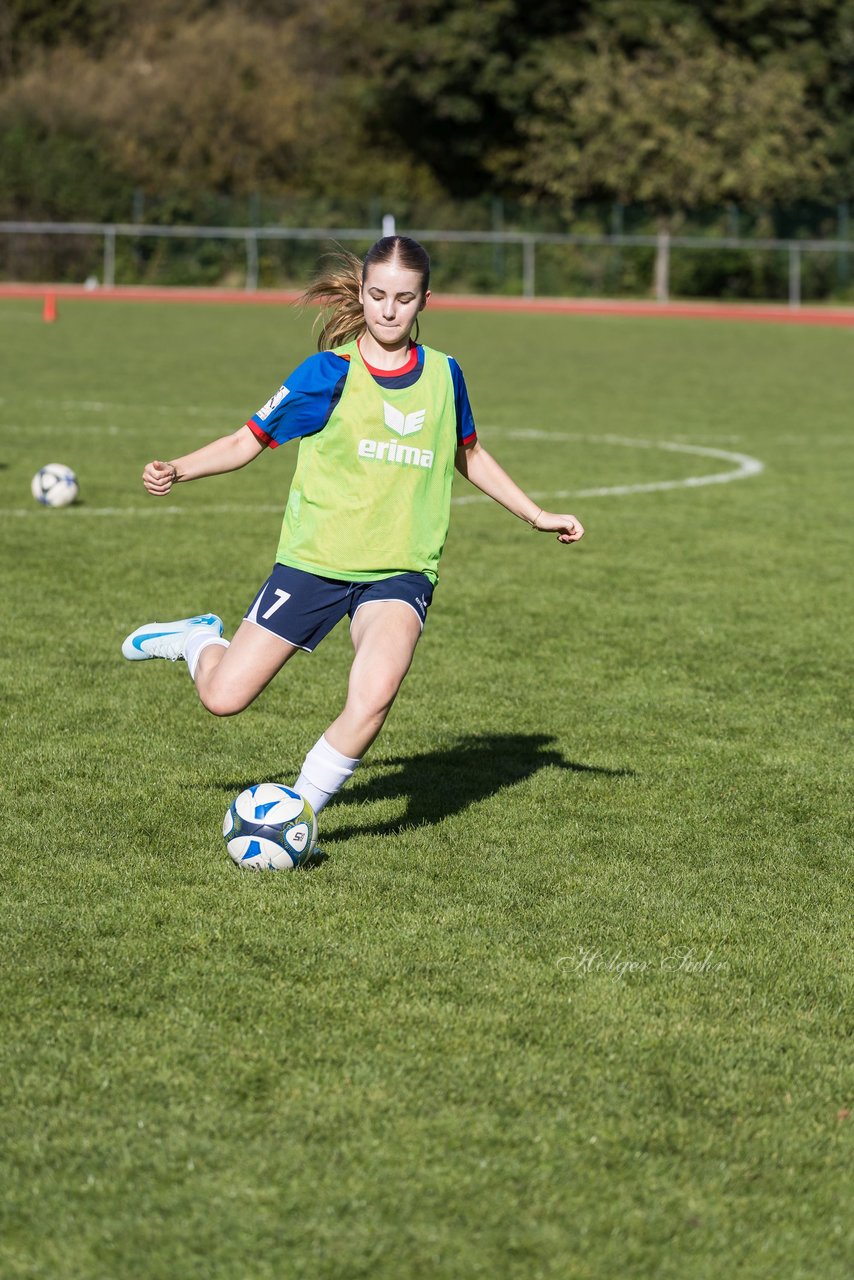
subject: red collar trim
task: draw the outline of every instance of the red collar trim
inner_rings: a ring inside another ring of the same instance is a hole
[[[417,344],[410,343],[409,356],[404,364],[391,370],[377,368],[368,363],[361,350],[360,339],[357,344],[361,358],[366,368],[373,376],[384,378],[400,376],[411,371],[416,367],[418,359]]]

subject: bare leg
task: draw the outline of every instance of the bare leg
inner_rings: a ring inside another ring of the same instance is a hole
[[[387,600],[366,603],[357,610],[350,629],[355,652],[349,678],[348,695],[344,709],[325,732],[326,741],[344,756],[361,758],[380,732],[404,678],[409,669],[421,631],[420,620],[412,607],[400,601]]]
[[[254,700],[298,649],[292,645],[254,623],[243,620],[228,648],[217,645],[209,645],[200,653],[195,675],[195,682],[200,699],[205,707],[217,716],[227,716],[239,713]]]

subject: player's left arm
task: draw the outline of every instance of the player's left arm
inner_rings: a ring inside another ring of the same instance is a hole
[[[455,463],[457,470],[477,488],[538,531],[556,533],[558,542],[567,544],[576,542],[584,535],[584,528],[574,515],[553,513],[542,508],[520,488],[500,465],[476,439],[471,445],[457,447]]]

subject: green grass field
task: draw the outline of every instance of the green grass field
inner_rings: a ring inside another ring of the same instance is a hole
[[[578,548],[561,548],[486,501],[456,505],[440,585],[414,666],[384,733],[347,791],[322,815],[320,864],[300,872],[251,876],[230,864],[220,834],[223,811],[242,786],[268,779],[289,780],[342,701],[350,655],[343,626],[311,657],[300,656],[245,715],[220,722],[200,709],[183,664],[123,662],[119,643],[140,622],[214,609],[232,632],[271,564],[294,452],[267,452],[245,471],[183,488],[159,505],[138,483],[145,460],[176,455],[242,423],[310,350],[309,318],[270,308],[61,302],[59,323],[42,325],[38,303],[0,303],[3,766],[0,1274],[9,1280],[350,1280],[846,1278],[854,1274],[851,839],[851,531],[853,331],[695,321],[428,314],[425,339],[456,354],[466,373],[483,442],[542,503],[578,514],[589,531]],[[670,482],[736,469],[737,463],[660,444],[743,453],[765,465],[761,474],[727,483],[557,499],[552,494]],[[80,506],[42,511],[29,497],[30,476],[46,461],[68,462],[82,478]]]

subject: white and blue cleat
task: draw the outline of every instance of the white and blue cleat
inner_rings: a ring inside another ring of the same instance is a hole
[[[223,623],[217,615],[205,614],[166,623],[155,622],[139,627],[126,638],[122,645],[123,656],[129,660],[143,660],[153,658],[162,658],[174,661],[185,658],[184,647],[190,634],[201,629],[217,637],[222,635]]]

